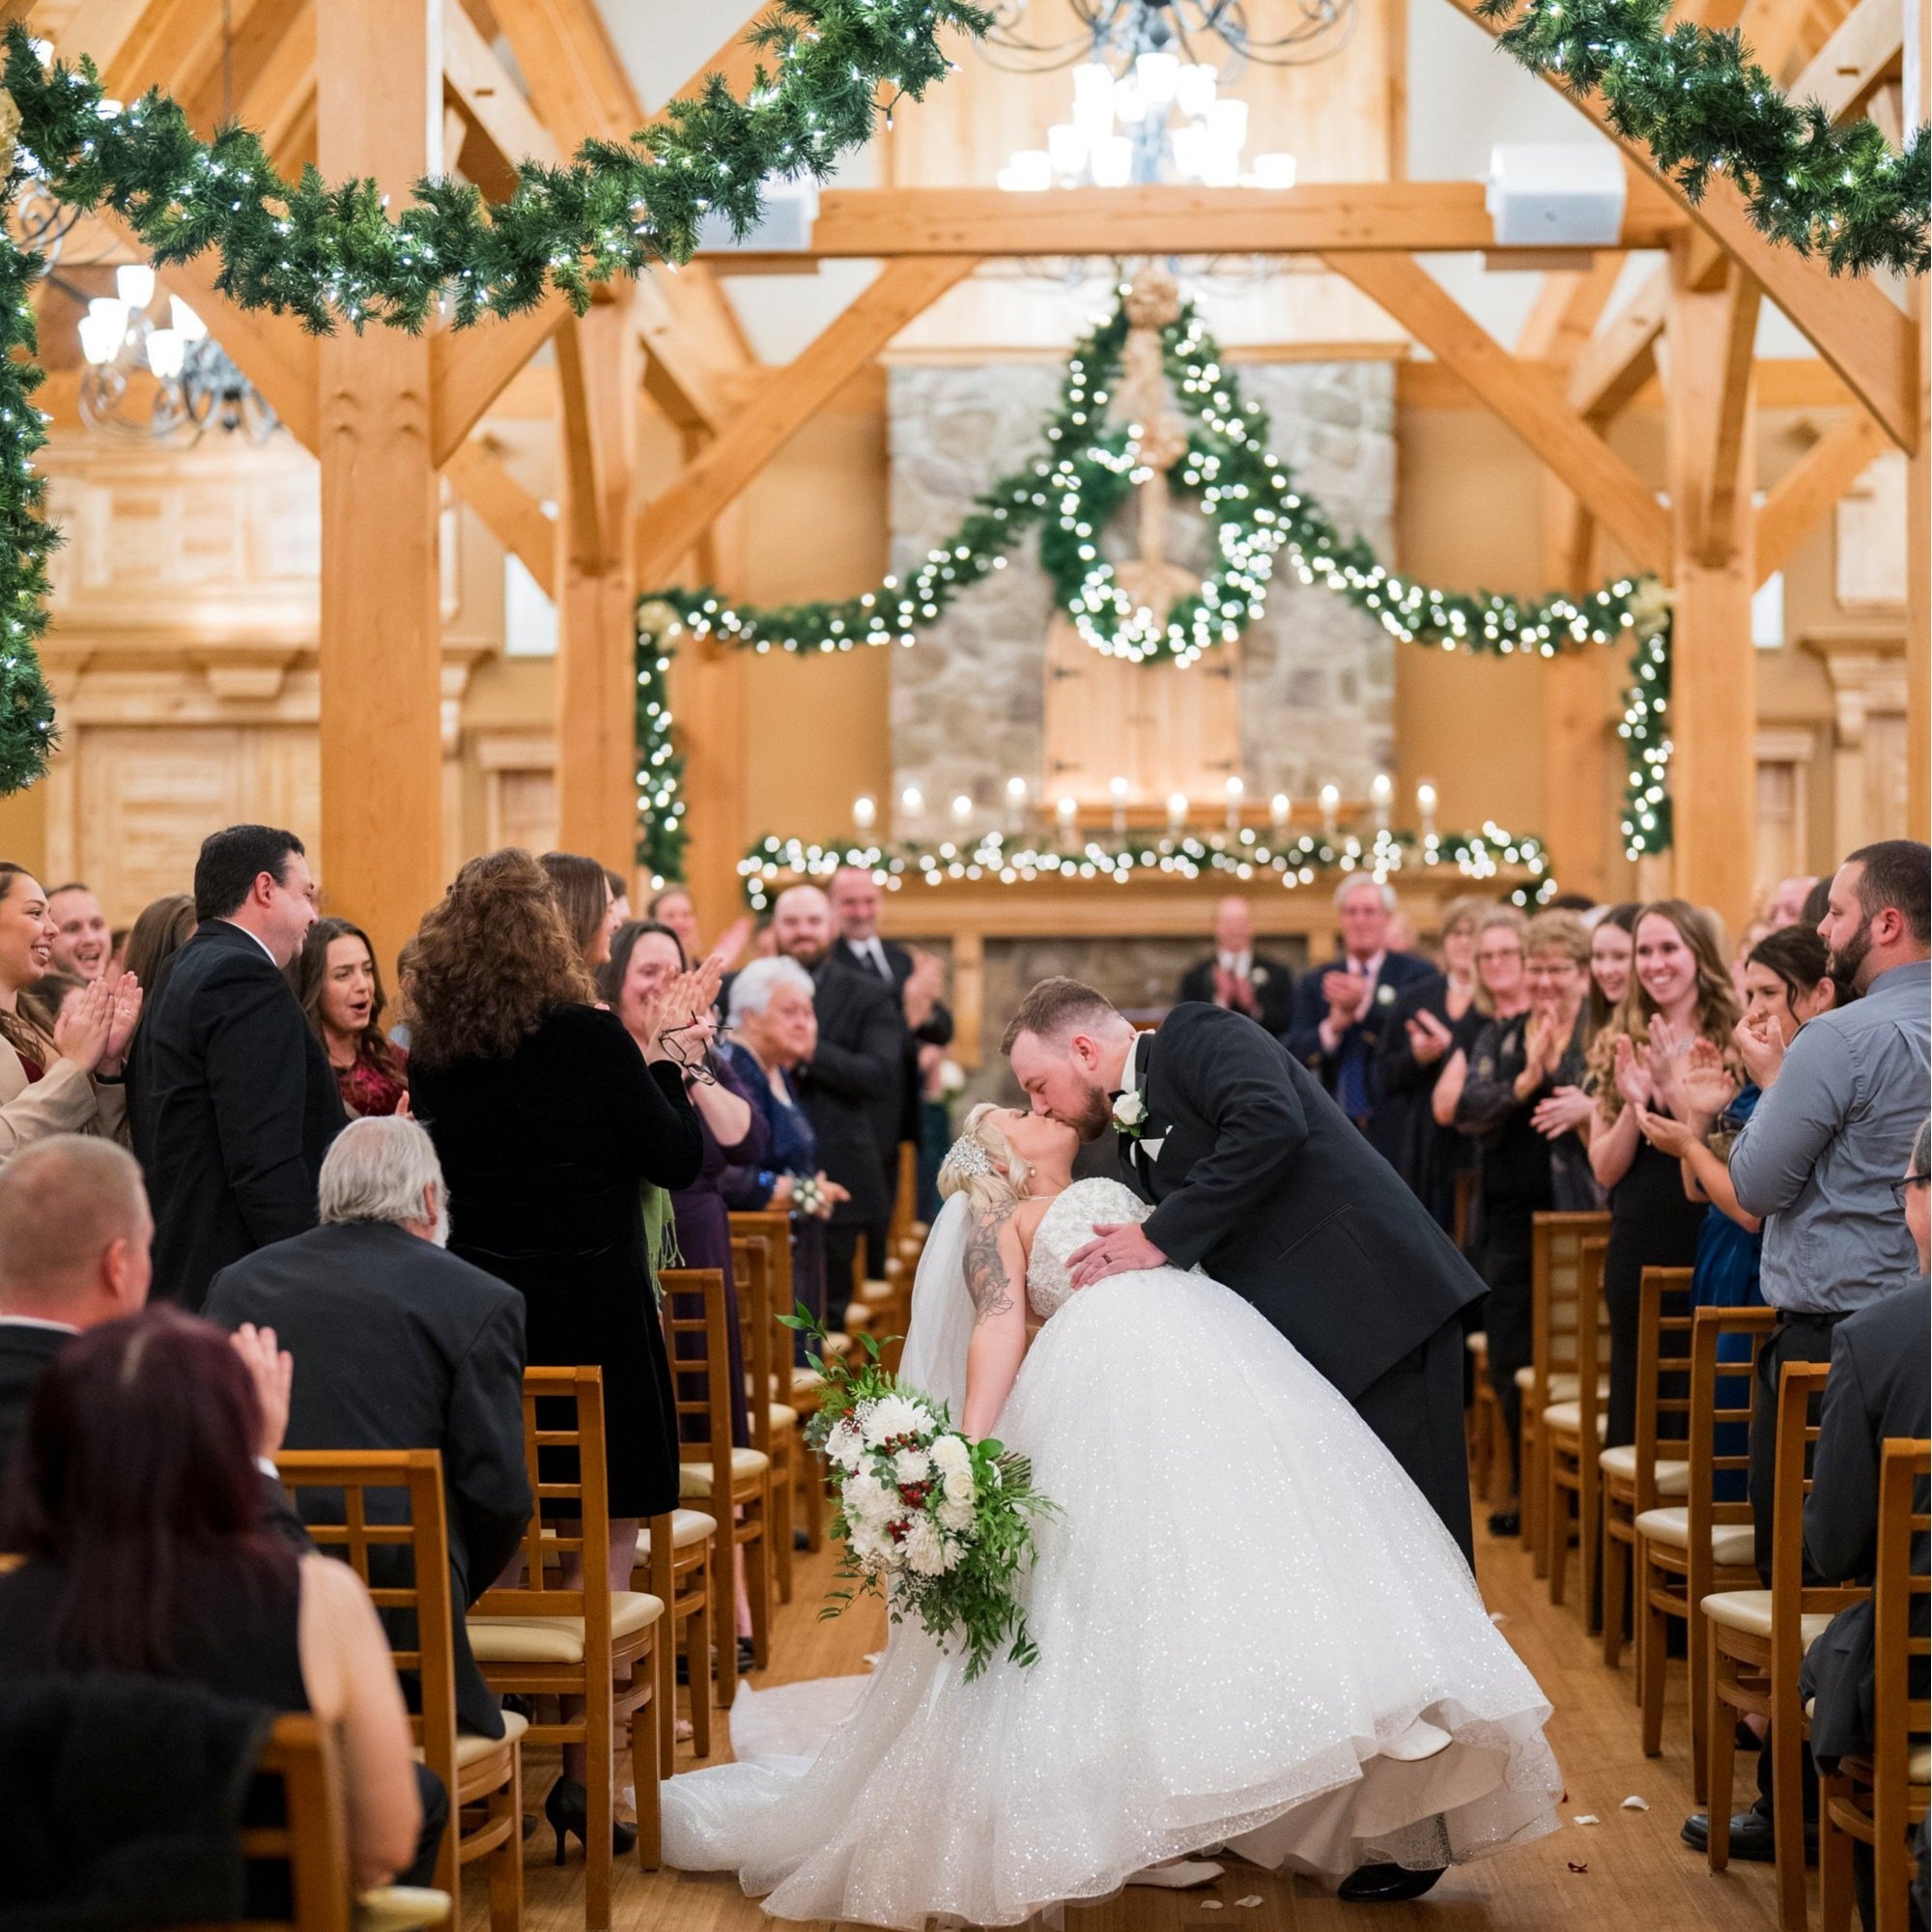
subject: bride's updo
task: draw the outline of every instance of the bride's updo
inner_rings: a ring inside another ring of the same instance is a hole
[[[1026,1193],[1032,1167],[1013,1148],[993,1118],[1002,1110],[986,1101],[969,1111],[962,1133],[952,1146],[938,1175],[937,1189],[943,1199],[964,1192],[977,1213],[983,1215],[1009,1207]]]

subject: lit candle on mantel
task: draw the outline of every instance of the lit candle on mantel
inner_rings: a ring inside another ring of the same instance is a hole
[[[1009,831],[1015,836],[1023,830],[1028,789],[1027,780],[1016,775],[1008,779],[1005,789],[1008,807]]]
[[[924,804],[923,792],[917,785],[908,785],[901,792],[899,802],[903,823],[899,829],[901,838],[910,838],[917,837],[921,829]]]
[[[1181,831],[1186,823],[1189,806],[1189,801],[1185,793],[1178,791],[1169,796],[1167,803],[1169,828],[1176,833]]]
[[[1077,802],[1071,795],[1064,795],[1057,801],[1056,815],[1059,826],[1063,834],[1071,834],[1074,829],[1077,815]]]
[[[1232,834],[1237,834],[1240,828],[1241,803],[1245,789],[1242,778],[1236,773],[1226,780],[1227,814],[1227,829]]]
[[[1335,836],[1337,828],[1337,817],[1341,795],[1338,786],[1331,782],[1321,786],[1320,798],[1324,833],[1330,839]]]
[[[970,795],[963,793],[955,794],[952,802],[952,815],[954,825],[963,833],[969,824],[973,810],[973,801]]]
[[[861,838],[869,838],[874,831],[877,815],[876,802],[872,796],[862,794],[854,800],[852,815],[855,830]]]
[[[1292,812],[1292,803],[1290,795],[1284,792],[1276,792],[1270,800],[1270,822],[1277,832],[1285,831],[1290,823]]]
[[[1113,804],[1113,829],[1117,837],[1123,837],[1126,830],[1126,807],[1130,789],[1129,782],[1125,776],[1117,776],[1110,780],[1108,788]]]
[[[1416,799],[1423,837],[1427,839],[1435,836],[1435,815],[1437,805],[1437,789],[1432,781],[1426,780],[1418,783],[1416,790]]]
[[[1372,781],[1372,795],[1377,830],[1383,833],[1388,829],[1394,788],[1392,780],[1386,772],[1378,772]]]

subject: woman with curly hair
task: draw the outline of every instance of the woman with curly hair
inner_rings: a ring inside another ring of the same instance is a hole
[[[372,945],[364,931],[345,919],[318,919],[287,972],[306,1019],[327,1054],[345,1110],[353,1117],[394,1114],[407,1093],[406,1054],[387,1038],[381,1025],[386,999]]]
[[[677,1431],[668,1367],[649,1274],[642,1203],[645,1185],[687,1188],[699,1175],[703,1142],[677,1056],[681,1038],[716,1000],[716,971],[680,974],[662,989],[654,1015],[639,1016],[642,1052],[616,1014],[604,1009],[542,866],[514,847],[470,860],[420,925],[409,955],[410,1081],[412,1108],[434,1139],[448,1185],[452,1252],[506,1281],[524,1294],[529,1364],[600,1366],[603,1375],[611,1531],[611,1588],[628,1589],[639,1519],[672,1510],[678,1494]],[[584,1830],[583,1752],[566,1750],[565,1775],[545,1807],[559,1835]]]
[[[1610,1355],[1605,1447],[1626,1446],[1634,1440],[1640,1281],[1644,1267],[1693,1267],[1705,1205],[1686,1198],[1678,1162],[1645,1138],[1640,1124],[1644,1111],[1665,1112],[1672,1072],[1700,1037],[1727,1055],[1740,1011],[1715,923],[1705,911],[1679,898],[1645,904],[1634,923],[1633,964],[1628,985],[1609,1021],[1592,1042],[1589,1061],[1599,1104],[1590,1131],[1590,1163],[1599,1184],[1607,1189],[1611,1225],[1603,1284],[1610,1323]]]

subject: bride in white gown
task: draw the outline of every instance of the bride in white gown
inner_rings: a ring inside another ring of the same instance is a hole
[[[1552,1830],[1561,1776],[1541,1732],[1550,1707],[1489,1617],[1463,1556],[1428,1504],[1350,1406],[1245,1300],[1203,1275],[1163,1266],[1071,1291],[1065,1261],[1101,1224],[1142,1219],[1148,1210],[1120,1181],[1069,1179],[1076,1136],[1052,1119],[981,1106],[941,1174],[948,1200],[922,1259],[901,1379],[948,1401],[966,1428],[1031,1458],[1037,1486],[1060,1510],[1039,1521],[1037,1562],[1021,1586],[1038,1661],[1027,1669],[997,1660],[977,1682],[915,1624],[898,1625],[871,1677],[741,1693],[732,1731],[740,1762],[681,1775],[663,1785],[665,1861],[681,1869],[729,1869],[779,1917],[917,1928],[938,1917],[1009,1926],[1057,1902],[1104,1896],[1159,1862],[1223,1844],[1257,1863],[1335,1877],[1378,1861],[1424,1869],[1463,1861]],[[1028,1346],[1026,1305],[1043,1324]]]

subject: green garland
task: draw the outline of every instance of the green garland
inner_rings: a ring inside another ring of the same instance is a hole
[[[1923,274],[1928,267],[1927,221],[1932,189],[1932,136],[1922,125],[1894,152],[1869,118],[1835,126],[1818,101],[1794,104],[1749,55],[1738,31],[1713,31],[1688,22],[1663,32],[1671,0],[1482,0],[1476,11],[1485,20],[1510,19],[1499,43],[1532,72],[1556,73],[1575,95],[1601,94],[1609,124],[1620,135],[1641,142],[1694,204],[1705,192],[1712,173],[1728,173],[1740,186],[1752,224],[1773,241],[1825,256],[1833,272],[1889,269],[1903,274]]]
[[[682,787],[684,760],[674,748],[668,681],[670,659],[668,651],[639,649],[636,678],[639,835],[635,854],[637,862],[659,883],[683,877],[683,855],[688,841]]]
[[[920,883],[938,889],[952,882],[1022,883],[1046,878],[1129,882],[1137,872],[1190,880],[1217,871],[1244,882],[1271,877],[1290,890],[1340,873],[1360,871],[1378,879],[1447,866],[1474,881],[1494,880],[1506,867],[1529,875],[1509,894],[1513,902],[1529,909],[1547,902],[1558,889],[1540,841],[1487,823],[1480,833],[1417,836],[1380,830],[1369,835],[1286,835],[1244,828],[1237,834],[1131,836],[1049,845],[992,832],[971,841],[810,842],[768,837],[753,845],[738,867],[748,903],[755,911],[766,910],[781,881],[824,879],[843,866],[870,869],[890,891]]]
[[[1099,532],[1147,470],[1135,468],[1127,432],[1104,421],[1129,331],[1124,288],[1113,312],[1072,349],[1055,411],[1043,426],[1044,452],[992,485],[957,527],[904,582],[895,576],[854,599],[762,609],[729,606],[709,588],[657,590],[639,601],[639,665],[683,630],[758,652],[829,653],[895,642],[907,646],[959,596],[1000,568],[1033,529],[1056,605],[1096,650],[1139,661],[1159,657],[1188,665],[1260,616],[1279,558],[1307,585],[1319,582],[1371,615],[1395,638],[1450,650],[1544,656],[1620,641],[1631,647],[1633,681],[1619,731],[1629,747],[1623,836],[1632,858],[1670,845],[1667,769],[1668,603],[1654,580],[1619,579],[1579,601],[1560,594],[1534,601],[1442,590],[1390,573],[1363,538],[1347,539],[1267,446],[1268,416],[1240,387],[1191,303],[1161,332],[1165,373],[1189,420],[1189,441],[1167,472],[1169,488],[1212,519],[1220,569],[1163,616],[1136,611],[1100,551]]]
[[[870,138],[880,111],[879,90],[916,99],[950,71],[941,30],[983,31],[988,16],[966,0],[778,0],[748,37],[769,58],[743,102],[713,73],[694,99],[670,104],[666,121],[622,142],[586,141],[563,167],[522,162],[508,200],[487,205],[473,186],[440,178],[417,183],[412,204],[392,216],[373,181],[328,185],[312,167],[295,185],[282,180],[255,133],[230,125],[203,144],[177,102],[157,91],[128,106],[107,100],[92,63],[44,65],[21,24],[7,29],[0,111],[1,215],[31,180],[70,206],[113,209],[161,265],[217,250],[216,287],[242,307],[293,314],[314,334],[377,322],[416,332],[439,312],[456,328],[531,308],[555,288],[582,313],[594,283],[690,258],[704,215],[721,212],[740,236],[757,221],[768,177],[827,176],[841,154]],[[42,378],[30,289],[43,265],[0,234],[0,795],[18,791],[42,777],[56,737],[52,700],[33,644],[46,628],[47,555],[59,537],[44,520],[44,486],[31,463],[46,433],[31,398]],[[639,738],[646,771],[663,773]]]

